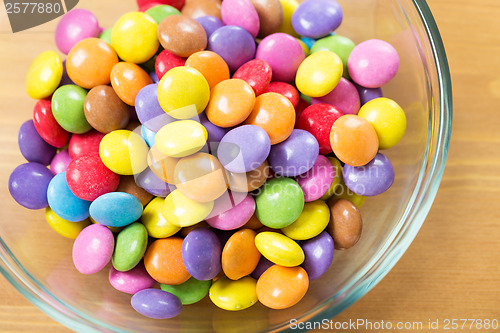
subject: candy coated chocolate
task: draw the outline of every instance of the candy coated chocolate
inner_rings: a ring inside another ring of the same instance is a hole
[[[29,209],[40,209],[48,206],[47,195],[47,189],[53,175],[44,165],[33,162],[20,165],[14,169],[9,178],[9,191],[14,200],[22,206]]]
[[[187,57],[196,52],[204,50],[207,45],[207,36],[202,26],[192,18],[182,15],[173,15],[165,18],[158,26],[158,39],[163,47],[170,52],[180,57]]]
[[[235,26],[225,26],[218,29],[209,37],[207,49],[220,55],[226,62],[231,72],[234,72],[245,63],[253,59],[255,54],[256,47],[254,39],[250,33],[241,27]]]
[[[129,106],[122,101],[115,92],[113,88],[107,85],[100,85],[91,89],[88,93],[85,100],[84,109],[86,119],[92,127],[102,133],[108,133],[114,130],[125,128],[128,124],[130,117],[130,111]]]
[[[333,199],[328,202],[331,214],[330,217],[330,222],[327,227],[326,230],[334,240],[335,249],[348,249],[355,245],[361,237],[362,229],[362,218],[360,212],[354,204],[348,200],[344,199]]]
[[[18,134],[18,143],[21,153],[25,158],[29,162],[36,162],[45,165],[49,165],[56,152],[56,148],[47,143],[38,133],[34,124],[33,120],[30,119],[23,123],[20,128]]]
[[[381,194],[390,188],[394,181],[395,173],[391,162],[386,156],[378,152],[372,161],[363,166],[356,167],[348,165],[345,165],[343,171],[343,178],[346,185],[350,190],[359,195],[368,196],[373,196]]]

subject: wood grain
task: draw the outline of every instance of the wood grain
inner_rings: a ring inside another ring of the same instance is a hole
[[[444,40],[452,73],[454,96],[454,120],[452,141],[447,166],[438,195],[424,225],[413,243],[393,270],[370,293],[333,320],[339,322],[360,319],[375,321],[407,322],[422,321],[425,329],[428,319],[465,318],[500,319],[500,175],[500,119],[498,108],[500,101],[500,29],[498,23],[500,4],[499,0],[428,0]],[[22,163],[22,159],[4,147],[16,144],[16,133],[20,119],[30,117],[31,101],[22,106],[12,102],[10,97],[25,93],[14,89],[22,78],[16,68],[53,37],[46,33],[55,26],[53,22],[48,24],[33,37],[34,31],[10,35],[3,8],[0,12],[0,63],[2,76],[0,82],[1,110],[0,135],[2,142],[0,164]],[[0,276],[0,332],[70,332],[66,328],[52,320],[21,296],[4,278]],[[113,7],[106,1],[87,1],[85,7],[109,6],[109,16],[103,20],[103,26],[110,26],[125,9]],[[6,175],[2,175],[2,192],[6,189]],[[1,212],[1,219],[9,218],[8,212]],[[132,9],[132,5],[124,2],[120,6]],[[472,329],[467,332],[485,331]]]

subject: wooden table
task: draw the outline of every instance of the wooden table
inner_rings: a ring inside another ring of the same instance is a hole
[[[444,39],[452,74],[454,95],[454,121],[452,142],[446,169],[437,197],[424,225],[412,245],[392,271],[368,294],[334,320],[347,321],[360,318],[374,321],[409,322],[452,319],[457,318],[500,319],[500,130],[500,27],[498,23],[500,15],[500,0],[428,0]],[[4,278],[0,276],[0,332],[68,332],[68,330],[44,314],[20,295]],[[22,50],[8,48],[4,42],[10,38],[22,39],[24,35],[9,36],[6,22],[5,11],[0,9],[1,40],[0,62],[2,67],[2,77],[0,81],[2,96],[20,93],[10,88],[10,80],[21,80],[8,71],[10,64],[4,62],[12,57],[12,53]],[[2,99],[2,117],[6,117],[8,112],[18,112],[15,106]],[[109,27],[121,11],[114,11],[103,25]],[[105,6],[106,1],[87,1],[91,6]],[[40,43],[46,43],[48,39],[45,35],[40,35]],[[53,22],[46,25],[47,31],[55,26]]]

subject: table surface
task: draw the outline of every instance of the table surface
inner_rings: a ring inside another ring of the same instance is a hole
[[[373,322],[387,321],[404,323],[439,319],[442,325],[445,319],[500,319],[500,204],[500,158],[499,149],[500,139],[498,107],[500,102],[500,27],[497,22],[500,15],[500,0],[428,0],[441,32],[446,47],[453,80],[454,104],[453,136],[447,164],[440,188],[432,208],[420,232],[408,250],[390,273],[364,297],[336,318],[337,323],[364,318]],[[0,332],[70,332],[66,328],[51,319],[22,297],[4,278],[0,276]],[[0,15],[0,38],[4,38],[8,31],[3,8]],[[0,59],[9,59],[9,53],[15,50],[1,48]],[[9,82],[4,80],[0,82],[0,91],[8,91]],[[486,331],[472,329],[467,332]],[[48,29],[53,27],[53,23],[48,23]]]

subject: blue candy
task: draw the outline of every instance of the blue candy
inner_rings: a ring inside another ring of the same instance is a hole
[[[133,223],[141,217],[143,209],[141,202],[134,196],[130,194],[122,192],[111,192],[103,195],[94,200],[90,206],[90,216],[97,222],[103,225],[113,227],[122,227]]]
[[[67,183],[66,176],[66,171],[62,172],[53,177],[48,186],[47,193],[48,204],[54,212],[55,214],[64,219],[73,222],[79,222],[89,217],[89,207],[91,203],[90,201],[83,200],[75,196],[71,191]]]

